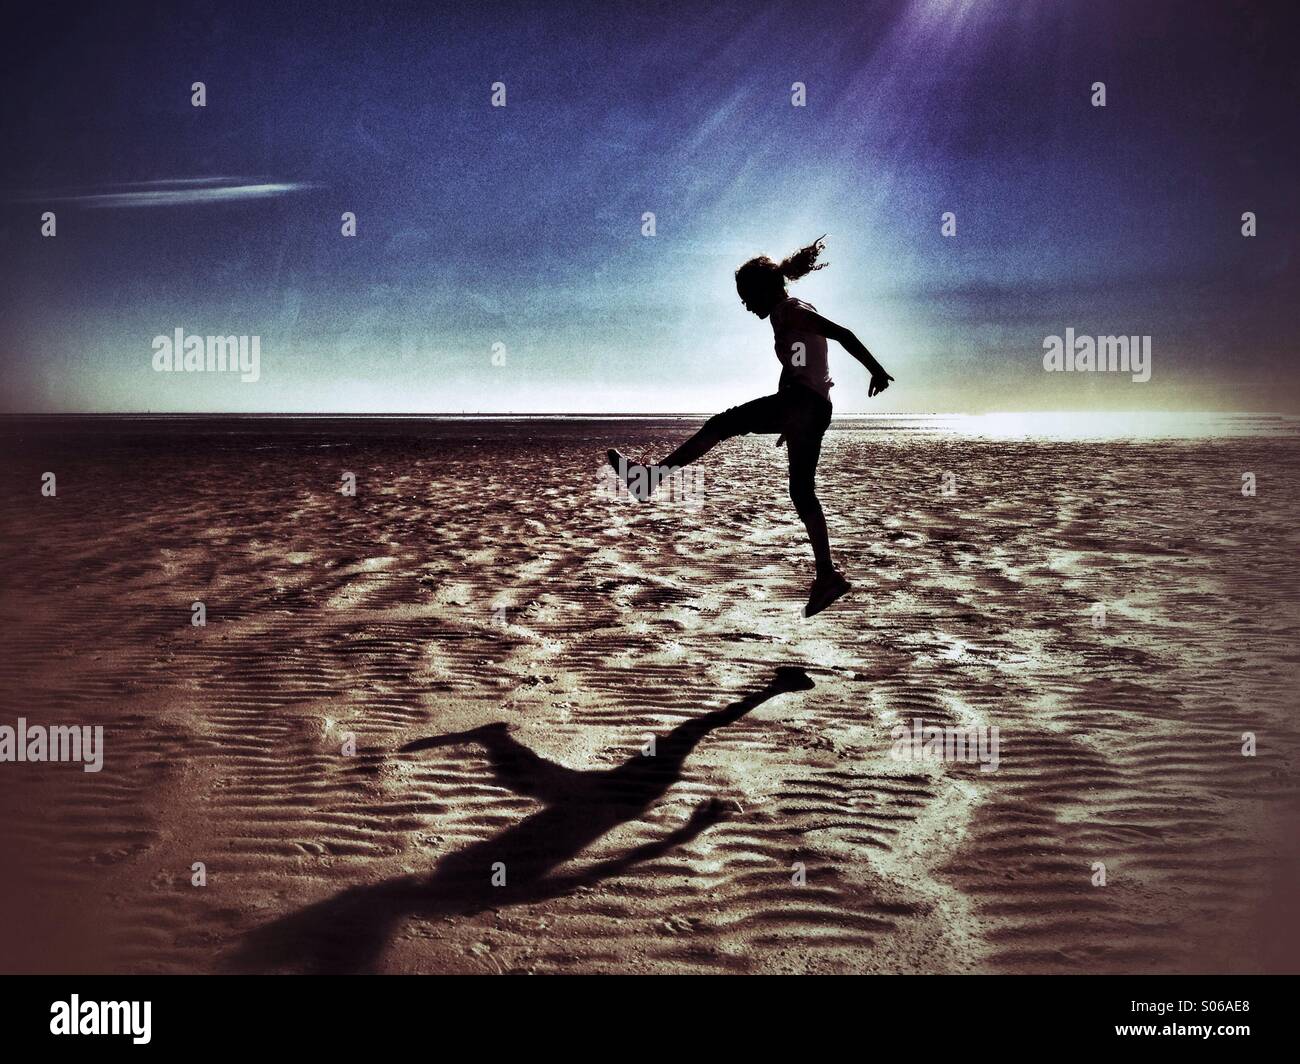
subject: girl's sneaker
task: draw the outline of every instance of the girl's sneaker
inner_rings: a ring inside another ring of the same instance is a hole
[[[824,610],[853,588],[841,572],[833,570],[828,574],[817,577],[811,586],[808,601],[804,611],[804,616],[810,618]]]
[[[647,501],[653,489],[652,476],[652,469],[631,460],[616,449],[607,450],[607,460],[627,489],[630,495],[641,503]]]

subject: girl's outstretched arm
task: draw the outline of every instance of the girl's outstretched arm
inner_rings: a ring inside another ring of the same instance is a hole
[[[848,329],[813,311],[801,310],[804,323],[812,331],[838,343],[868,370],[871,376],[868,395],[873,396],[883,391],[894,378],[888,374],[863,343]]]

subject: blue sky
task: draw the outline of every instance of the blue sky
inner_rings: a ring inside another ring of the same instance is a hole
[[[783,254],[826,232],[830,266],[791,289],[858,333],[898,380],[883,397],[867,402],[865,374],[846,356],[832,355],[837,410],[961,412],[1012,409],[1297,409],[1295,69],[1277,4],[893,0],[883,3],[495,5],[116,5],[79,18],[20,22],[12,31],[25,59],[4,73],[4,202],[0,206],[0,351],[9,411],[709,411],[774,389],[777,373],[769,326],[746,314],[734,294],[733,269],[754,253]],[[1152,380],[1043,372],[1042,339],[1065,330],[1152,335]],[[151,339],[182,327],[187,333],[260,336],[261,379],[154,372]],[[340,236],[342,212],[357,213],[357,237]],[[1240,215],[1256,212],[1259,235],[1243,238]],[[942,212],[957,214],[957,236],[940,236]],[[192,82],[206,83],[207,107],[191,107]],[[57,213],[57,237],[40,235],[45,210]],[[1106,82],[1107,107],[1090,105],[1094,81]],[[807,85],[807,107],[791,106],[792,83]],[[492,83],[506,84],[506,107],[490,106]],[[656,236],[642,236],[643,212],[655,212]]]

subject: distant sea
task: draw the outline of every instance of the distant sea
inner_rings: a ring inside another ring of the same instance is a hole
[[[374,436],[418,434],[442,439],[516,432],[525,424],[537,436],[568,426],[589,433],[601,423],[643,423],[647,425],[700,422],[708,415],[696,413],[666,414],[591,413],[397,414],[202,414],[0,414],[0,433],[8,437],[108,435],[154,433],[169,435],[252,434],[330,435],[347,434]],[[836,414],[832,430],[852,429],[890,434],[949,435],[973,439],[1116,440],[1196,439],[1300,436],[1300,416],[1277,414],[1134,412],[1050,412],[963,414]]]

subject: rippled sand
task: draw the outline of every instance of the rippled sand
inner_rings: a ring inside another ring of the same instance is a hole
[[[811,557],[784,489],[784,454],[763,438],[732,441],[703,461],[699,499],[636,505],[609,494],[598,461],[606,446],[660,454],[690,429],[682,422],[616,422],[184,427],[6,428],[0,542],[3,703],[0,720],[105,725],[107,761],[98,775],[71,765],[0,764],[4,883],[4,967],[177,971],[1223,971],[1298,970],[1296,784],[1300,441],[1293,437],[1132,443],[1002,441],[838,424],[827,438],[819,484],[840,559],[859,589],[816,620],[800,617]],[[912,720],[999,727],[1000,767],[892,759],[891,728]],[[40,496],[41,472],[57,472],[58,496]],[[356,473],[356,497],[339,494],[342,473]],[[1245,471],[1257,474],[1257,497],[1240,494]],[[205,603],[207,626],[191,625],[192,602]],[[1244,732],[1256,735],[1257,757],[1241,756]]]

